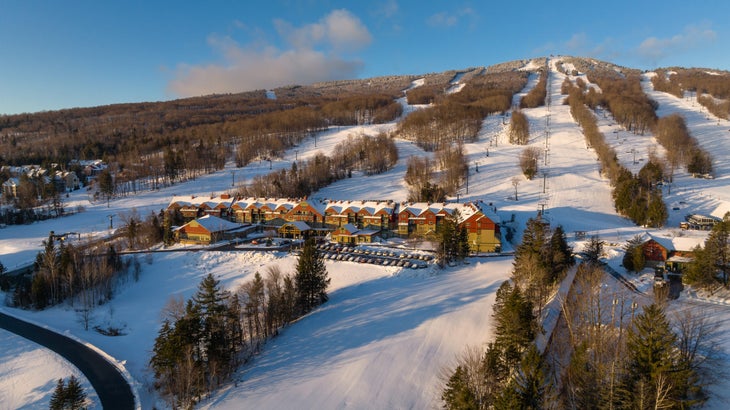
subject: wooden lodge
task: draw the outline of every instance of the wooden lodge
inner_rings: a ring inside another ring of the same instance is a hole
[[[501,252],[500,220],[494,207],[481,201],[466,203],[428,203],[396,202],[387,200],[354,201],[314,199],[266,198],[233,198],[222,194],[219,198],[174,197],[167,209],[180,211],[186,220],[192,220],[208,215],[243,224],[249,224],[277,231],[280,236],[291,238],[303,238],[331,234],[332,240],[342,243],[371,243],[376,236],[387,237],[396,236],[407,238],[416,236],[425,237],[437,233],[447,218],[455,218],[458,227],[467,227],[470,248],[474,253]]]

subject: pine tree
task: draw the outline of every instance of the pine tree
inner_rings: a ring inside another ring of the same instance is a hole
[[[546,363],[534,344],[530,344],[522,358],[521,362],[515,377],[515,383],[520,403],[519,408],[524,409],[539,409],[544,408],[544,399],[549,386],[547,375]]]
[[[80,384],[77,378],[73,375],[70,377],[65,390],[65,408],[75,410],[83,408],[86,400],[86,394]]]
[[[458,259],[463,260],[469,256],[471,250],[469,243],[468,230],[466,226],[461,226],[459,230],[458,251]]]
[[[439,228],[438,235],[439,242],[438,249],[438,257],[441,267],[455,260],[457,252],[457,242],[455,241],[457,230],[456,224],[452,216],[447,216]]]
[[[625,244],[624,249],[625,253],[622,262],[625,269],[628,271],[640,272],[645,266],[645,259],[642,247],[643,240],[640,235],[636,235]]]
[[[551,273],[547,285],[551,284],[558,280],[575,262],[572,253],[572,248],[568,245],[565,233],[562,226],[558,225],[553,231],[550,240],[550,250],[549,248],[550,258],[549,265],[551,269]]]
[[[321,304],[328,300],[326,290],[330,282],[324,261],[317,249],[314,239],[307,239],[299,256],[296,270],[295,281],[297,293],[297,306],[302,314],[306,314]]]
[[[633,322],[633,327],[629,329],[627,337],[627,369],[621,384],[620,394],[622,403],[633,408],[653,408],[668,400],[674,400],[679,398],[678,392],[673,387],[671,379],[674,368],[674,353],[676,338],[662,309],[656,303],[645,307],[643,313],[637,315]],[[665,399],[662,391],[669,389]]]
[[[523,351],[534,339],[537,326],[532,303],[524,297],[519,287],[509,287],[505,291],[504,299],[499,304],[495,303],[493,316],[495,323],[495,345],[504,352],[505,361],[508,366],[512,366],[518,363]],[[498,297],[502,296],[498,290]]]
[[[442,394],[442,399],[444,403],[444,408],[451,410],[464,410],[477,409],[479,408],[473,391],[469,388],[466,371],[462,366],[457,366],[457,367],[451,377],[450,377]]]
[[[584,258],[586,263],[591,264],[598,264],[599,261],[603,253],[604,242],[600,240],[597,236],[592,236],[587,243],[584,248],[583,252]]]
[[[200,313],[200,319],[202,327],[199,341],[207,370],[216,383],[220,381],[221,376],[225,375],[233,353],[230,348],[229,333],[226,328],[226,319],[228,312],[228,300],[231,295],[220,287],[220,281],[216,280],[212,274],[208,274],[201,282],[198,290],[192,298]]]
[[[710,259],[714,261],[715,271],[721,273],[722,282],[725,287],[728,287],[728,277],[730,273],[730,220],[724,220],[714,226],[705,243],[705,247],[709,255]]]
[[[700,288],[706,288],[717,284],[717,280],[715,276],[716,271],[715,262],[710,256],[708,251],[698,245],[692,250],[693,260],[684,271],[682,277],[683,282]]]
[[[51,397],[49,405],[49,409],[54,410],[63,410],[65,405],[65,390],[66,392],[65,381],[61,378],[59,378],[55,389]]]

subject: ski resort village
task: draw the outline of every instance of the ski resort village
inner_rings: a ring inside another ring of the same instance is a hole
[[[75,400],[87,408],[131,408],[268,409],[479,409],[692,408],[725,409],[730,406],[730,286],[730,103],[730,72],[679,67],[642,71],[591,58],[548,56],[436,73],[329,82],[153,103],[124,104],[0,117],[2,208],[0,212],[0,408],[45,408]],[[122,381],[112,385],[82,366],[61,344],[102,358]],[[40,334],[47,331],[65,337],[60,343]]]

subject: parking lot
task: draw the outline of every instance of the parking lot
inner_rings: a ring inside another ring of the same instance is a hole
[[[324,259],[329,260],[346,261],[358,263],[409,268],[414,269],[426,268],[429,262],[433,261],[434,257],[432,255],[385,249],[374,249],[363,247],[348,246],[341,244],[319,244],[317,247]]]

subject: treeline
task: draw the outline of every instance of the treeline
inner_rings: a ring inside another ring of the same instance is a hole
[[[363,134],[356,136],[349,135],[346,140],[339,143],[335,146],[331,155],[333,159],[334,167],[338,169],[346,170],[349,175],[354,170],[361,171],[367,175],[372,175],[381,173],[386,171],[394,166],[398,159],[398,150],[393,139],[384,133],[381,133],[374,137]]]
[[[656,111],[658,104],[646,96],[641,87],[639,75],[630,74],[622,75],[612,70],[595,70],[587,73],[588,80],[600,86],[601,92],[596,92],[592,87],[586,96],[585,103],[594,109],[598,106],[606,107],[612,114],[615,120],[627,130],[639,134],[652,130],[657,120]]]
[[[113,240],[74,246],[51,232],[47,239],[43,241],[43,250],[37,254],[31,278],[19,280],[12,292],[12,301],[15,306],[23,308],[43,309],[67,301],[73,306],[76,305],[84,324],[88,326],[91,311],[94,307],[112,299],[115,283],[131,272],[135,281],[139,276],[139,262],[135,260],[123,261],[120,255],[121,250],[132,250],[150,247],[161,242],[168,244],[173,243],[172,226],[182,224],[182,217],[179,213],[150,213],[144,219],[133,209],[128,213],[120,215],[121,223],[120,232]]]
[[[394,100],[393,96],[382,94],[371,94],[373,95],[351,96],[334,101],[327,102],[323,105],[321,110],[324,118],[330,125],[358,125],[376,123],[383,123],[395,120],[402,114],[402,106]]]
[[[0,116],[0,165],[46,164],[57,163],[64,169],[71,159],[103,159],[115,173],[115,179],[122,192],[132,192],[142,186],[136,181],[149,180],[152,188],[194,178],[201,174],[222,168],[228,158],[235,158],[237,165],[242,166],[256,159],[268,159],[279,156],[285,150],[331,125],[350,125],[387,122],[398,118],[402,111],[401,105],[395,101],[404,87],[396,90],[374,84],[370,92],[341,95],[333,90],[315,93],[293,93],[296,97],[267,100],[262,92],[225,96],[202,97],[161,103],[129,104],[7,116]]]
[[[709,112],[718,117],[727,119],[730,118],[730,99],[718,100],[711,95],[706,95],[698,95],[697,100],[700,104],[704,106]]]
[[[677,83],[669,79],[670,74],[664,70],[656,70],[656,75],[651,78],[651,80],[654,90],[668,93],[680,98],[684,98],[684,91],[681,86]]]
[[[224,129],[224,135],[230,136],[230,140],[236,147],[236,163],[238,167],[244,166],[255,159],[269,159],[279,156],[281,152],[298,144],[305,138],[326,128],[326,121],[313,107],[305,106],[281,112],[262,114],[254,117],[227,123]]]
[[[398,159],[398,150],[392,138],[384,134],[374,137],[363,135],[351,137],[335,146],[332,157],[319,153],[307,161],[293,162],[290,170],[284,169],[268,174],[255,176],[247,185],[238,188],[238,194],[243,196],[266,197],[281,197],[298,198],[305,197],[321,188],[334,182],[351,176],[354,170],[358,170],[370,175],[384,172],[394,166]]]
[[[681,165],[685,166],[688,172],[694,174],[710,174],[713,169],[711,155],[699,147],[696,140],[691,136],[684,119],[681,115],[675,113],[665,117],[660,118],[657,123],[655,133],[657,140],[666,150],[666,157],[672,169],[672,171]]]
[[[451,86],[454,79],[460,76],[460,81],[465,81],[482,71],[479,69],[467,69],[464,71],[447,71],[440,73],[432,73],[423,77],[423,84],[419,86],[406,91],[406,97],[407,103],[411,105],[420,104],[426,104],[437,103],[443,99],[447,90]]]
[[[562,305],[562,311],[569,331],[554,333],[552,342],[556,347],[556,354],[561,357],[570,356],[559,375],[561,388],[555,408],[578,409],[598,408],[667,409],[679,409],[699,407],[707,398],[707,387],[713,377],[712,373],[718,364],[717,326],[706,317],[696,315],[688,311],[668,319],[660,298],[652,304],[640,308],[634,301],[605,289],[605,271],[596,261],[588,261],[579,266],[573,288]]]
[[[81,309],[89,309],[110,299],[112,295],[115,277],[121,272],[126,272],[126,268],[114,246],[102,245],[92,249],[81,250],[55,238],[52,232],[43,243],[44,249],[37,255],[31,280],[22,280],[13,290],[13,302],[15,306],[40,310],[68,299],[72,305],[79,303]]]
[[[542,330],[538,320],[541,315],[541,310],[549,295],[573,264],[572,249],[568,246],[562,227],[556,227],[553,231],[541,218],[529,220],[523,234],[523,240],[516,250],[514,267],[511,281],[504,282],[497,291],[492,315],[495,339],[487,345],[485,351],[470,349],[459,359],[453,372],[448,376],[441,396],[446,409],[535,409],[555,407],[555,386],[549,375],[549,365],[535,344],[535,338]]]
[[[247,362],[260,351],[264,342],[278,334],[279,330],[328,300],[326,290],[330,282],[323,259],[318,252],[312,239],[305,243],[300,255],[294,275],[283,275],[276,266],[269,268],[265,279],[257,272],[253,280],[245,283],[232,292],[223,289],[218,281],[209,273],[201,282],[194,296],[186,302],[181,299],[173,299],[166,305],[164,322],[155,341],[149,365],[155,376],[157,389],[167,397],[172,408],[190,408],[202,397],[226,381],[238,365]]]
[[[547,82],[549,70],[546,66],[538,72],[540,77],[535,87],[529,91],[526,95],[521,98],[520,103],[520,108],[534,108],[545,105],[547,93]]]
[[[484,74],[476,75],[464,86],[460,92],[447,95],[434,106],[413,112],[400,122],[398,129],[398,135],[405,139],[415,141],[417,145],[428,151],[434,151],[445,145],[455,143],[471,142],[476,138],[482,122],[487,115],[499,112],[505,112],[510,108],[513,95],[524,87],[527,81],[527,74],[523,72],[507,72],[503,73]]]
[[[529,125],[529,121],[526,115],[522,112],[518,110],[514,110],[511,115],[509,135],[509,142],[518,145],[525,145],[529,143],[530,132]]]
[[[433,161],[425,157],[411,156],[408,160],[405,181],[409,186],[408,191],[408,200],[416,202],[443,202],[449,194],[453,196],[468,176],[468,167],[462,144],[452,146],[445,146],[437,152]]]
[[[424,85],[411,89],[406,92],[407,103],[411,105],[422,104],[430,104],[436,102],[438,98],[443,96],[446,84],[441,84],[425,85]]]
[[[595,117],[587,105],[586,99],[580,87],[570,87],[568,99],[572,116],[581,127],[588,146],[594,149],[601,164],[601,173],[607,177],[613,189],[612,195],[617,213],[630,218],[636,225],[656,227],[662,226],[666,221],[668,214],[661,192],[656,183],[662,180],[663,175],[641,170],[639,175],[653,175],[653,178],[642,178],[635,176],[627,169],[619,163],[615,150],[606,143],[604,135],[599,131]],[[655,161],[649,161],[643,168],[660,169]]]
[[[726,71],[697,69],[676,69],[674,74],[670,77],[671,81],[682,85],[682,88],[689,91],[697,92],[701,94],[710,94],[717,98],[725,99],[730,97],[730,73]]]
[[[718,117],[727,119],[730,118],[730,73],[724,71],[696,69],[689,69],[675,68],[672,73],[664,82],[659,84],[659,88],[657,88],[657,84],[653,81],[655,89],[668,92],[680,98],[684,96],[685,91],[696,94],[697,102],[707,108],[709,112]]]

